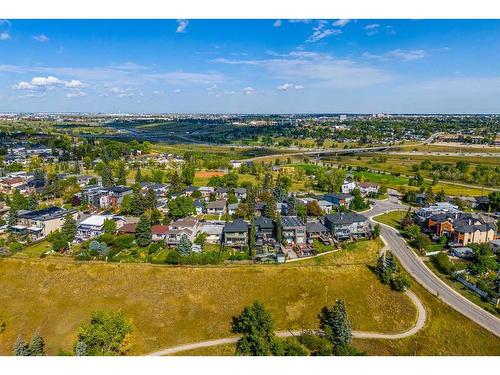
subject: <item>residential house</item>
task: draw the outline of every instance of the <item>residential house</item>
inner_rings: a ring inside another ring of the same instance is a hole
[[[432,216],[438,214],[456,214],[460,213],[458,206],[451,204],[447,202],[438,202],[426,207],[420,208],[415,214],[415,218],[417,222],[422,225]]]
[[[489,245],[490,249],[496,254],[500,254],[500,239],[496,239],[491,241],[490,240]]]
[[[239,201],[246,199],[247,195],[247,189],[245,188],[235,188],[234,191],[234,193],[236,197]]]
[[[220,224],[204,223],[201,227],[201,232],[208,234],[205,240],[208,243],[213,243],[211,244],[219,243],[221,242],[224,225]]]
[[[227,207],[229,216],[230,215],[235,215],[236,213],[236,211],[239,205],[239,203],[235,203],[231,204],[228,204]]]
[[[451,255],[453,255],[453,256],[465,259],[470,259],[474,257],[474,253],[472,249],[468,247],[452,247],[450,251]]]
[[[306,227],[307,241],[309,244],[313,244],[314,239],[317,239],[324,243],[331,243],[331,237],[330,230],[324,225],[318,221],[312,221],[306,223]]]
[[[191,242],[193,242],[200,230],[200,225],[198,219],[191,217],[187,217],[185,218],[179,219],[171,223],[168,228],[165,239],[167,246],[177,246],[181,240],[182,236],[186,236]]]
[[[204,213],[205,209],[205,202],[199,199],[198,199],[193,202],[196,212],[197,215],[201,215]]]
[[[202,199],[206,200],[207,201],[214,192],[214,188],[213,187],[209,187],[203,186],[199,188],[198,189],[198,190],[201,194]]]
[[[123,216],[107,215],[93,215],[88,217],[82,221],[77,225],[77,239],[81,241],[100,236],[100,235],[104,234],[104,224],[106,220],[114,220],[116,223],[117,231],[127,222]]]
[[[338,207],[343,206],[348,208],[353,199],[353,197],[351,194],[341,193],[328,193],[324,195],[324,200],[325,200],[334,204],[334,206]]]
[[[152,237],[152,241],[156,242],[165,241],[169,227],[165,225],[156,224],[151,226]]]
[[[117,234],[119,235],[123,235],[127,234],[128,235],[135,235],[137,226],[137,223],[127,223],[117,229]]]
[[[329,229],[331,234],[335,239],[339,240],[353,238],[363,238],[368,237],[371,233],[371,228],[366,217],[360,214],[353,212],[346,212],[344,213],[339,213],[326,215],[324,221],[324,225]]]
[[[319,200],[318,203],[319,206],[323,212],[327,214],[332,212],[335,206],[333,203],[326,200]]]
[[[236,248],[242,248],[248,244],[248,238],[249,224],[242,219],[235,219],[234,221],[226,224],[223,229],[223,242],[224,246]]]
[[[215,190],[215,195],[216,193],[217,198],[222,199],[227,199],[228,196],[231,190],[231,189],[223,187],[220,187]]]
[[[294,216],[283,216],[281,219],[282,234],[283,242],[287,245],[291,246],[295,245],[302,246],[306,245],[306,226],[298,217]]]
[[[44,238],[53,231],[60,230],[64,222],[67,215],[71,215],[76,220],[78,216],[78,213],[76,209],[68,210],[59,207],[53,206],[47,208],[30,211],[21,210],[17,212],[16,219],[16,224],[12,228],[13,232],[19,234],[26,234],[33,240]]]
[[[356,188],[356,184],[352,176],[347,176],[344,181],[341,187],[341,192],[344,194],[349,194]]]
[[[207,214],[214,215],[220,215],[225,213],[226,211],[226,201],[222,199],[223,200],[211,201],[213,202],[208,202],[206,208]]]
[[[366,182],[359,182],[357,183],[357,187],[359,190],[361,195],[363,196],[374,195],[378,194],[380,187],[380,185],[372,183]]]

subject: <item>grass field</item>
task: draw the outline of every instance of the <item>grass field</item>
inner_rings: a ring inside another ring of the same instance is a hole
[[[416,312],[411,302],[403,295],[393,291],[379,282],[366,263],[374,264],[374,256],[381,246],[379,242],[364,242],[346,252],[327,255],[320,263],[312,260],[302,264],[204,267],[178,267],[132,264],[81,263],[46,259],[4,259],[0,261],[0,312],[7,324],[0,343],[0,354],[9,354],[17,335],[30,336],[38,327],[45,337],[49,354],[55,354],[60,350],[71,350],[78,325],[89,318],[90,312],[96,309],[122,309],[135,325],[136,353],[143,353],[174,345],[228,336],[231,317],[239,313],[243,307],[258,299],[267,306],[275,318],[278,329],[316,328],[318,311],[338,298],[345,299],[355,329],[377,331],[398,332],[408,328],[414,323]]]
[[[51,249],[51,244],[47,241],[45,240],[34,244],[32,244],[26,247],[21,251],[16,254],[16,256],[26,256],[32,258],[38,258],[46,251]]]
[[[406,216],[407,212],[402,210],[400,211],[391,211],[387,213],[380,215],[374,217],[374,220],[381,223],[388,225],[394,228],[399,230],[400,228],[400,224],[403,219]]]

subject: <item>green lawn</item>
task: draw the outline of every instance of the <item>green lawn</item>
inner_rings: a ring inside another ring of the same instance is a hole
[[[402,210],[400,211],[391,211],[387,213],[380,215],[374,217],[373,219],[378,222],[388,225],[394,228],[399,230],[400,228],[400,224],[403,219],[406,216],[407,212]]]
[[[38,258],[46,251],[51,249],[51,245],[50,244],[47,240],[43,240],[43,241],[33,244],[29,245],[18,253],[16,254],[19,255],[25,255],[31,258]]]

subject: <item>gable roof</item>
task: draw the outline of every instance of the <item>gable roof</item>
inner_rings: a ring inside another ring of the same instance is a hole
[[[254,221],[255,226],[260,228],[261,229],[274,229],[273,219],[267,217],[261,216],[257,218]]]
[[[225,224],[224,229],[223,228],[224,233],[232,233],[243,232],[247,232],[249,227],[249,224],[242,219],[236,219],[232,222],[228,223]]]
[[[335,225],[350,224],[357,222],[364,222],[368,219],[366,217],[360,214],[353,212],[347,212],[343,213],[329,214],[325,216],[325,220],[327,220],[333,224]]]
[[[162,234],[166,234],[168,231],[168,226],[166,225],[162,225],[156,224],[151,227],[151,230],[152,234],[156,234],[157,235]]]

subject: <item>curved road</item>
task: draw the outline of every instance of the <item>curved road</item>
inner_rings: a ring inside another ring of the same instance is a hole
[[[450,306],[462,314],[497,336],[500,337],[500,319],[489,313],[464,297],[455,291],[439,278],[428,268],[414,251],[409,246],[396,229],[381,223],[381,234],[388,246],[398,258],[401,264],[411,276],[431,293]],[[389,199],[384,201],[378,201],[373,208],[363,214],[373,221],[373,217],[384,213],[388,211],[395,210],[407,209],[407,206],[402,205],[394,195],[390,195]]]
[[[410,329],[402,333],[390,334],[373,332],[357,331],[353,331],[353,337],[360,339],[399,339],[411,336],[418,332],[425,325],[426,319],[426,311],[422,303],[414,293],[410,291],[406,291],[405,293],[415,305],[417,309],[417,320],[414,326]],[[150,356],[164,356],[190,350],[227,344],[236,343],[240,337],[238,335],[233,337],[229,337],[181,345],[164,349],[148,354]],[[300,335],[303,331],[277,331],[276,334],[279,337],[288,337]]]

